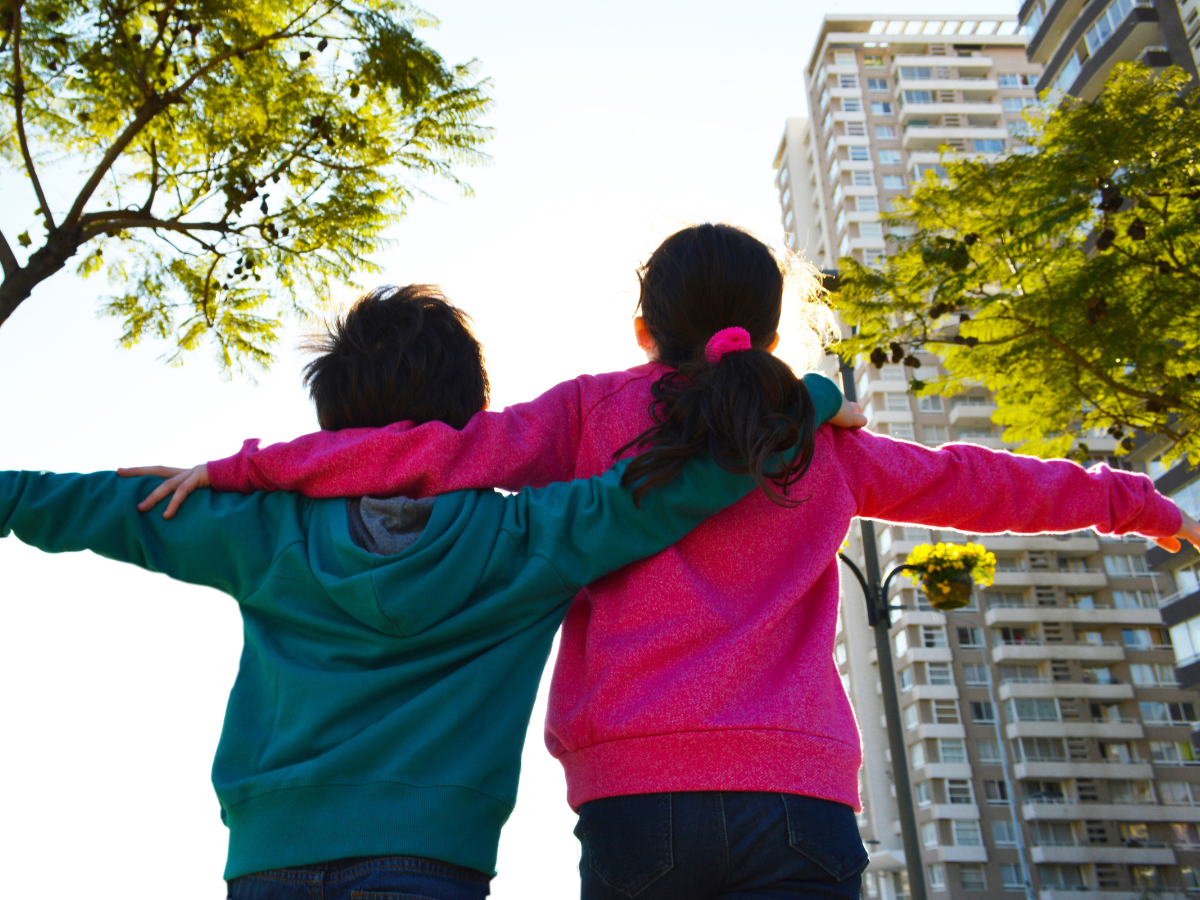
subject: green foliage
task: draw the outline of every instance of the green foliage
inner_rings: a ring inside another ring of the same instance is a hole
[[[1128,452],[1133,430],[1166,436],[1193,461],[1200,460],[1200,318],[1196,302],[1200,279],[1200,106],[1186,74],[1175,68],[1158,75],[1139,65],[1121,64],[1096,102],[1086,103],[1070,98],[1029,111],[1028,147],[1000,161],[945,158],[946,182],[930,173],[884,222],[895,230],[900,250],[876,269],[841,259],[841,288],[831,299],[843,318],[859,330],[846,349],[871,356],[878,366],[924,349],[939,354],[949,375],[916,382],[918,392],[952,394],[975,382],[994,391],[1005,438],[1038,455],[1067,455],[1074,440],[1107,431]]]
[[[32,251],[21,271],[5,265],[6,283],[37,283],[85,244],[92,244],[76,271],[86,276],[105,268],[116,292],[104,309],[124,321],[123,345],[151,335],[174,343],[173,359],[212,339],[224,367],[269,363],[282,314],[306,314],[328,299],[332,282],[353,283],[356,271],[375,271],[367,256],[380,247],[382,230],[397,219],[429,178],[445,180],[469,194],[455,168],[487,160],[479,149],[490,133],[477,122],[490,106],[489,82],[478,79],[476,63],[449,65],[414,33],[437,22],[398,0],[180,0],[100,0],[0,0],[0,166],[21,171],[33,180],[46,230],[45,245]],[[37,175],[39,164],[82,161],[86,180],[69,210],[48,210]]]

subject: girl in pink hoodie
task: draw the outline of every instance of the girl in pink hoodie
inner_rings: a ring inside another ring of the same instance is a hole
[[[441,423],[319,433],[263,449],[250,440],[236,456],[207,464],[207,477],[217,490],[288,489],[314,496],[423,495],[493,486],[511,490],[602,473],[616,456],[641,454],[628,472],[644,486],[668,480],[687,456],[704,450],[751,467],[764,488],[707,521],[671,549],[598,580],[578,595],[564,622],[546,722],[546,746],[565,768],[569,804],[578,811],[584,900],[814,897],[857,899],[867,858],[855,824],[861,751],[857,724],[832,659],[840,581],[837,553],[855,516],[969,532],[1062,532],[1091,527],[1106,533],[1197,537],[1173,503],[1158,495],[1146,476],[953,444],[934,450],[866,432],[822,426],[812,435],[797,376],[772,354],[782,307],[784,271],[765,245],[730,225],[701,225],[668,237],[642,269],[637,334],[653,361],[635,369],[564,382],[530,403],[476,415],[461,432]],[[204,469],[164,483],[162,491],[204,483]],[[770,456],[806,438],[790,463],[775,465]]]

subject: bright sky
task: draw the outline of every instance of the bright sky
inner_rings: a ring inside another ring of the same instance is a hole
[[[661,239],[684,224],[706,220],[736,222],[775,244],[782,240],[771,162],[787,116],[805,115],[802,72],[824,13],[954,14],[962,5],[944,0],[898,3],[665,0],[588,4],[427,0],[443,27],[427,39],[452,62],[477,56],[494,83],[492,166],[466,173],[477,194],[466,200],[435,184],[440,200],[417,203],[378,259],[385,270],[378,283],[434,282],[473,316],[486,350],[496,407],[523,400],[579,373],[617,370],[640,362],[630,323],[636,295],[635,268]],[[175,900],[220,897],[226,835],[207,776],[242,643],[237,609],[223,596],[82,554],[47,556],[10,540],[0,542],[0,588],[5,626],[0,633],[0,712],[8,737],[0,748],[9,830],[1,854],[12,896],[68,896],[86,882],[88,897],[151,898],[168,894]],[[189,464],[233,453],[245,437],[280,440],[316,429],[314,415],[299,385],[294,331],[275,369],[257,380],[223,380],[205,353],[174,369],[162,365],[163,345],[117,350],[118,323],[95,315],[106,284],[62,273],[42,285],[0,331],[0,468],[87,471],[141,463]],[[526,745],[520,801],[502,837],[494,899],[576,897],[578,848],[560,770],[541,743],[545,683]],[[36,205],[25,181],[0,168],[0,227],[12,243]],[[66,199],[75,182],[63,171],[50,183],[51,196]],[[1015,3],[998,0],[979,15],[1012,13]]]

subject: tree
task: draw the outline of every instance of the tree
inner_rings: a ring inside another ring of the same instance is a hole
[[[1005,438],[1038,455],[1067,455],[1073,442],[1107,430],[1125,453],[1133,448],[1132,431],[1166,436],[1178,453],[1200,460],[1200,172],[1200,106],[1184,72],[1174,68],[1157,75],[1141,65],[1118,65],[1101,95],[1090,104],[1069,97],[1028,110],[1028,146],[1001,160],[943,158],[945,179],[930,171],[893,213],[883,217],[900,249],[875,268],[842,259],[840,286],[832,300],[845,321],[858,329],[847,350],[868,355],[878,367],[889,360],[917,367],[916,350],[928,350],[941,357],[948,376],[913,381],[916,392],[953,394],[976,382],[994,392]]]
[[[87,249],[76,270],[86,277],[104,268],[117,293],[107,300],[106,312],[123,318],[125,347],[149,335],[173,341],[172,360],[211,338],[223,367],[270,363],[282,314],[306,314],[329,298],[330,280],[351,283],[357,270],[376,270],[366,256],[380,246],[382,230],[404,212],[425,178],[443,179],[469,194],[454,168],[486,160],[480,149],[490,132],[477,121],[489,107],[488,81],[477,78],[477,63],[449,65],[413,32],[437,21],[397,0],[0,0],[0,165],[25,173],[36,196],[45,236],[15,235],[20,252],[0,233],[0,323],[81,250]],[[84,170],[67,208],[52,205],[42,176],[47,163]]]

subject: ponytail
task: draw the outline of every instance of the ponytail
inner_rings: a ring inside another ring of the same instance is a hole
[[[706,451],[726,471],[752,475],[770,499],[783,506],[797,506],[802,500],[789,497],[787,491],[801,479],[812,460],[816,426],[814,405],[805,386],[788,365],[768,352],[778,334],[785,274],[769,249],[757,239],[732,226],[707,224],[684,229],[665,240],[642,268],[639,309],[658,350],[658,360],[674,368],[652,384],[649,413],[654,425],[616,452],[619,457],[632,448],[639,452],[624,472],[622,483],[633,488],[635,502],[648,491],[671,481],[691,457]]]

